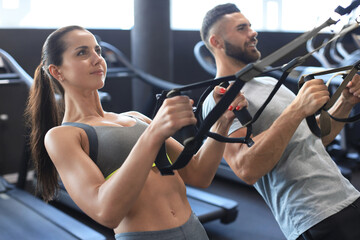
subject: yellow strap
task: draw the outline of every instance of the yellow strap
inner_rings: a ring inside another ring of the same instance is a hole
[[[114,171],[105,178],[105,180],[108,180],[118,169]],[[172,164],[172,162],[170,158],[166,152],[166,154],[167,158],[170,164]],[[153,163],[152,167],[156,167],[156,165],[157,164]]]

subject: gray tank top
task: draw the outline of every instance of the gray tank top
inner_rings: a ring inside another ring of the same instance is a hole
[[[72,126],[84,129],[88,137],[89,143],[89,156],[94,161],[101,171],[105,178],[109,177],[114,172],[122,165],[131,151],[138,139],[147,127],[148,124],[135,118],[136,120],[136,125],[129,127],[105,126],[91,126],[83,123],[69,122],[63,123],[62,125]],[[157,155],[159,157],[166,157],[166,153]]]

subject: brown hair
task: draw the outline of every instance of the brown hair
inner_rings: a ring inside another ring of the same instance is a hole
[[[51,63],[57,66],[61,66],[63,61],[63,54],[67,47],[63,39],[66,34],[74,30],[86,30],[79,26],[68,26],[58,29],[49,35],[44,44],[42,50],[41,61],[34,74],[34,82],[31,88],[25,113],[30,127],[30,144],[31,156],[37,176],[37,189],[41,194],[45,201],[51,200],[59,187],[58,182],[58,175],[54,166],[45,148],[44,141],[45,134],[52,128],[61,124],[61,121],[64,110],[64,106],[62,102],[64,90],[56,79],[49,73],[48,68]]]

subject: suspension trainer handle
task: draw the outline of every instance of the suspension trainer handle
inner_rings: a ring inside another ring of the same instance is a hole
[[[233,110],[233,111],[235,115],[242,125],[242,126],[246,127],[247,125],[251,123],[252,119],[252,117],[248,110],[245,107],[239,110]],[[229,86],[229,82],[222,82],[219,86],[226,88]]]
[[[320,112],[320,117],[319,119],[320,127],[319,127],[314,114],[306,117],[306,121],[312,133],[318,137],[323,137],[327,135],[331,132],[331,124],[330,117],[336,121],[345,123],[358,121],[360,118],[360,113],[350,118],[337,118],[328,113],[328,111],[335,103],[340,96],[342,92],[346,87],[353,77],[360,69],[360,61],[357,61],[355,64],[343,67],[313,73],[306,75],[301,76],[298,84],[299,90],[305,82],[315,78],[315,76],[327,75],[327,74],[340,72],[343,71],[350,71],[346,74],[343,74],[343,80],[330,99],[324,106],[320,108],[317,112]]]
[[[183,141],[183,145],[185,146],[189,144],[193,141],[196,134],[196,130],[195,125],[189,125],[180,129],[179,132],[181,136]],[[180,91],[176,89],[173,89],[166,94],[166,97],[169,98],[181,95]]]

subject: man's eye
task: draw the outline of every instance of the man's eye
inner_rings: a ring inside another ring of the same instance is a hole
[[[237,26],[237,30],[239,31],[243,31],[251,27],[251,25],[245,24],[241,24]]]

